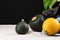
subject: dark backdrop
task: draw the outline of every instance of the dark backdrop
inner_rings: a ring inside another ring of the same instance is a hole
[[[28,24],[29,21],[34,15],[39,14],[42,12],[43,8],[42,0],[4,0],[0,1],[0,24],[15,24],[19,22],[20,22],[20,21],[23,17]]]

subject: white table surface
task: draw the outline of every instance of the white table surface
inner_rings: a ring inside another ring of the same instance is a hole
[[[60,36],[48,36],[41,33],[43,32],[35,32],[30,29],[29,28],[29,32],[27,34],[23,35],[18,35],[15,31],[15,26],[17,25],[0,25],[0,40],[60,40]]]

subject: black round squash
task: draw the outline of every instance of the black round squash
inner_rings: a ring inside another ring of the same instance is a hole
[[[23,18],[21,22],[17,24],[15,29],[18,34],[26,34],[27,33],[29,28],[28,27],[27,23],[25,23],[25,20],[24,22]]]
[[[42,24],[44,20],[44,16],[42,15],[37,15],[33,17],[29,22],[29,24],[32,30],[34,31],[41,32],[42,30]]]

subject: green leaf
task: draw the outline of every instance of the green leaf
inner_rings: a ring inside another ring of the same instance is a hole
[[[47,10],[48,9],[52,9],[53,5],[58,1],[56,0],[43,0],[44,9]]]
[[[43,0],[44,8],[45,9],[47,10],[51,1],[52,0]]]
[[[60,2],[60,0],[56,0],[59,2]]]
[[[53,10],[52,9],[53,5],[58,1],[56,0],[51,0],[49,7],[49,9]]]

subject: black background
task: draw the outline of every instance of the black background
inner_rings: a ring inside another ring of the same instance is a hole
[[[41,13],[43,10],[43,0],[1,0],[0,3],[0,24],[16,24],[21,21],[22,18],[25,19],[26,22],[28,23],[31,18],[35,15],[37,14],[41,14]]]

